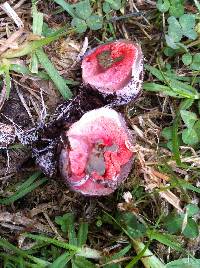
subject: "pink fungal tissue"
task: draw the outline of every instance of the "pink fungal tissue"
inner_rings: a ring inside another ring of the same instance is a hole
[[[141,89],[143,77],[143,56],[142,51],[139,45],[130,41],[126,40],[118,40],[116,41],[101,45],[90,51],[84,58],[82,62],[82,77],[84,84],[89,85],[92,89],[96,90],[105,96],[110,95],[110,96],[115,95],[115,103],[119,105],[128,103],[133,99],[137,97]]]
[[[112,109],[107,107],[103,107],[86,113],[82,116],[80,120],[73,124],[65,134],[68,141],[64,148],[62,149],[60,157],[60,169],[64,178],[71,188],[73,190],[89,196],[96,196],[107,195],[113,192],[128,175],[132,166],[134,154],[131,150],[132,137],[124,119],[121,114]]]

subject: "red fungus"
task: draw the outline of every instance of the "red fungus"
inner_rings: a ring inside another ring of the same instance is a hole
[[[81,119],[72,125],[66,133],[68,139],[68,143],[62,150],[60,158],[60,167],[61,173],[73,190],[80,192],[85,195],[96,196],[107,195],[113,192],[118,186],[128,175],[131,169],[133,160],[133,153],[130,149],[131,141],[131,135],[122,116],[114,110],[110,108],[102,108],[90,111],[83,115]]]
[[[139,45],[127,40],[120,40],[101,45],[94,49],[85,56],[82,62],[82,78],[84,83],[95,89],[105,96],[114,96],[113,102],[116,104],[124,104],[129,102],[137,96],[140,91],[143,77],[143,57],[141,49]]]

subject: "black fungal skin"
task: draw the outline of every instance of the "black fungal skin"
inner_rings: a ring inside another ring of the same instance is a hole
[[[80,93],[72,100],[67,101],[60,105],[56,110],[49,123],[33,131],[37,131],[38,139],[31,144],[33,155],[36,161],[36,163],[45,175],[49,177],[54,177],[58,172],[58,163],[59,155],[63,145],[67,143],[64,133],[71,125],[77,121],[87,112],[91,110],[99,108],[104,106],[105,104],[101,96],[97,96],[96,92],[92,91],[85,90],[81,87]]]

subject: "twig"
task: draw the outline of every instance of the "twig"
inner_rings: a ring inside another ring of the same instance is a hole
[[[15,87],[18,95],[22,103],[30,118],[33,125],[35,125],[35,123],[29,108],[28,105],[27,105],[25,100],[23,96],[19,90],[18,86],[19,85],[15,84]]]
[[[19,28],[24,28],[24,25],[22,21],[14,10],[9,4],[10,3],[6,2],[1,5],[0,6],[3,10],[15,23],[18,27]]]
[[[11,47],[14,41],[20,37],[23,33],[23,28],[20,28],[19,30],[10,35],[8,39],[6,39],[0,47],[0,55],[4,52],[9,48]]]

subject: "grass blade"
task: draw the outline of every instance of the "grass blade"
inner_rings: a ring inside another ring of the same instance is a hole
[[[48,267],[51,268],[65,268],[67,263],[72,259],[73,255],[68,253],[65,253],[61,255]]]
[[[70,224],[72,225],[69,225],[68,233],[69,243],[73,245],[77,246],[77,237],[76,236],[74,224]]]
[[[37,74],[33,74],[27,67],[19,64],[11,64],[10,67],[10,71],[15,71],[13,72],[19,73],[24,75],[28,75],[37,77],[42,79],[47,80],[49,79],[49,77],[47,73],[43,71],[38,71],[38,73]]]
[[[48,242],[46,243],[52,244],[59,247],[69,250],[74,251],[76,252],[80,250],[80,248],[78,247],[65,242],[61,241],[51,238],[45,237],[47,236],[37,235],[29,234],[25,234],[25,237],[27,237],[37,241]]]
[[[27,180],[18,187],[18,190],[22,190],[26,188],[32,184],[42,173],[39,171],[37,172],[36,172],[30,176]]]
[[[10,49],[1,55],[2,58],[8,58],[6,59],[12,58],[21,57],[32,53],[37,49],[42,47],[56,40],[62,36],[67,34],[67,33],[74,32],[74,30],[70,30],[67,32],[66,32],[65,28],[62,28],[47,37],[43,38],[39,39],[41,40],[36,40],[29,42],[27,42],[19,47],[18,49]]]
[[[183,249],[181,245],[181,244],[176,241],[175,242],[175,237],[174,237],[171,235],[162,233],[155,231],[148,231],[148,234],[149,238],[153,240],[153,239],[156,240],[161,243],[178,251],[183,251]]]
[[[59,5],[73,17],[75,17],[72,6],[69,4],[65,2],[67,1],[61,0],[55,0],[53,1]]]
[[[5,66],[5,78],[6,92],[6,98],[9,99],[11,87],[11,81],[9,66],[7,63]]]
[[[38,49],[36,52],[36,54],[38,58],[39,61],[48,74],[63,97],[64,99],[68,99],[72,97],[72,94],[65,81],[60,75],[56,69],[42,49]]]
[[[8,205],[14,202],[23,197],[27,194],[35,189],[47,181],[46,177],[38,180],[39,181],[33,182],[37,179],[41,173],[37,172],[38,173],[33,174],[28,180],[21,184],[16,192],[12,195],[6,198],[4,198],[0,200],[0,204],[4,205]]]
[[[32,12],[33,20],[32,30],[34,34],[40,35],[42,34],[43,24],[43,13],[37,11],[37,8],[35,3],[34,3],[32,8]]]
[[[40,265],[39,267],[45,267],[50,264],[49,263],[49,262],[43,260],[28,254],[23,250],[20,249],[16,247],[6,240],[1,238],[0,239],[0,247],[4,248],[5,249],[10,250],[20,256],[25,257],[33,261],[39,265]]]
[[[33,23],[32,28],[33,34],[37,35],[41,35],[42,34],[43,24],[43,13],[39,12],[38,12],[36,4],[36,2],[32,1],[32,9]],[[37,57],[35,53],[33,53],[31,57],[30,68],[31,72],[34,73],[38,73],[38,61]]]
[[[86,244],[88,233],[88,223],[81,223],[78,231],[77,240],[77,245],[80,246],[84,246],[82,245]]]
[[[193,104],[193,100],[191,99],[185,99],[187,100],[183,100],[177,112],[177,114],[174,120],[172,127],[172,151],[174,155],[175,160],[178,166],[182,165],[180,155],[179,148],[178,131],[179,126],[181,119],[180,111],[186,109],[187,109]]]
[[[140,258],[146,268],[165,268],[165,265],[151,252],[148,248],[148,242],[145,246],[142,242],[138,241],[134,241],[134,249],[135,249],[137,254],[139,254],[124,268],[133,268],[136,262],[137,262]]]

